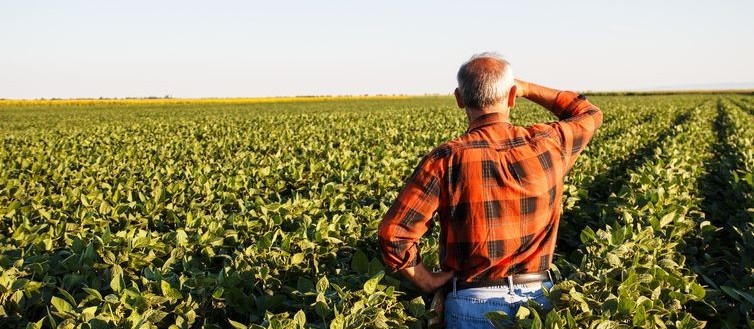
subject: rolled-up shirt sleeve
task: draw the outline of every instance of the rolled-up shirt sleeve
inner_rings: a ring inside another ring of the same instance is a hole
[[[401,269],[418,265],[421,261],[421,256],[419,250],[418,241],[429,229],[430,221],[438,207],[440,195],[440,182],[433,170],[433,162],[430,156],[426,156],[421,162],[407,181],[406,185],[382,220],[379,226],[378,236],[383,262],[387,270],[391,273]]]
[[[592,104],[582,95],[569,91],[562,91],[557,95],[552,111],[561,121],[550,124],[555,128],[558,133],[562,149],[565,157],[567,170],[570,170],[574,164],[578,156],[584,149],[602,123],[603,116],[602,112],[599,108]]]

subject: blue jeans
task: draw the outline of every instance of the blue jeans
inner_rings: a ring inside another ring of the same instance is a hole
[[[447,329],[459,329],[494,328],[491,322],[485,317],[485,313],[496,311],[504,311],[511,320],[521,305],[526,305],[529,300],[536,302],[545,309],[552,309],[552,304],[545,296],[541,287],[551,288],[553,284],[549,281],[542,283],[540,287],[531,287],[531,285],[514,285],[514,293],[510,295],[508,286],[502,286],[475,288],[451,291],[447,295],[444,307],[444,318]]]

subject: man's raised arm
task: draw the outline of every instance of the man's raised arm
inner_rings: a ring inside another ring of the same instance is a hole
[[[560,90],[553,89],[524,81],[523,80],[515,79],[516,89],[516,97],[524,97],[553,112],[553,107],[555,104],[555,100]]]
[[[567,169],[571,168],[575,162],[576,158],[583,150],[601,124],[603,116],[599,108],[590,103],[585,97],[574,92],[557,90],[521,80],[515,80],[516,86],[516,96],[526,98],[544,107],[557,116],[561,121],[551,124],[558,132],[562,149],[567,159]]]

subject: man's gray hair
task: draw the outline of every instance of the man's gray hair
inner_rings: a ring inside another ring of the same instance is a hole
[[[501,55],[493,52],[487,52],[474,55],[460,67],[457,76],[458,86],[461,100],[467,107],[475,109],[483,109],[504,101],[508,96],[510,89],[515,83],[512,69],[510,63],[504,59]],[[493,61],[492,65],[489,64],[489,60]]]

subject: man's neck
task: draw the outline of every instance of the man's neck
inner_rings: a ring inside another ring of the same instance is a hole
[[[466,109],[466,112],[468,120],[468,124],[471,125],[476,119],[480,117],[488,114],[495,113],[499,114],[501,118],[504,122],[510,122],[509,117],[509,110],[501,108],[492,108],[490,109],[481,110],[473,109]]]

